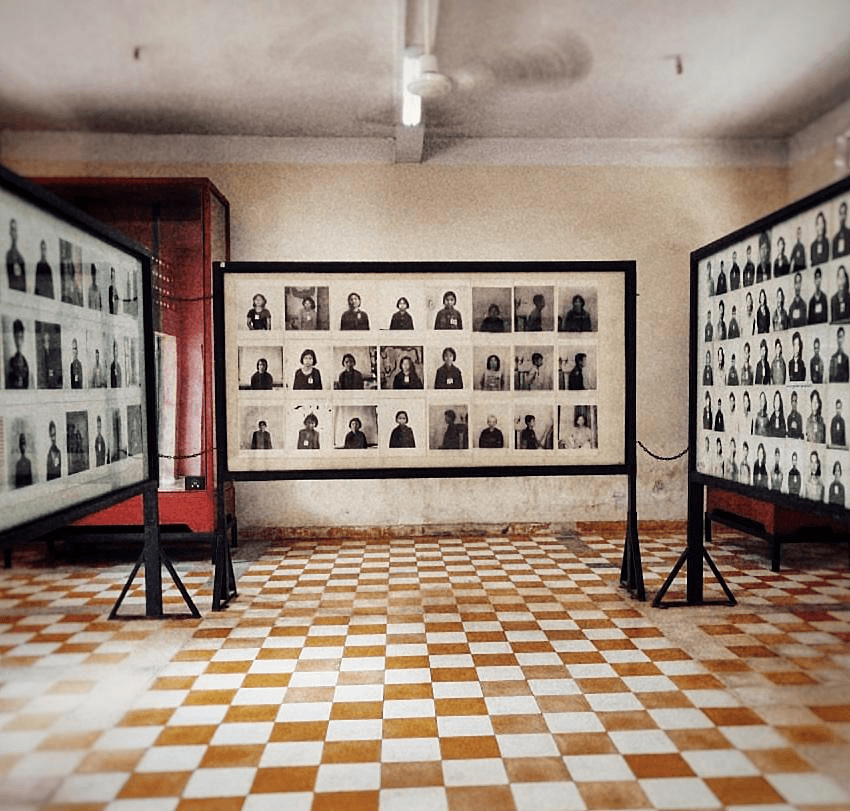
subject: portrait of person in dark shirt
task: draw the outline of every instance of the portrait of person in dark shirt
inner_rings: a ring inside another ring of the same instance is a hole
[[[847,271],[844,265],[840,265],[836,272],[836,291],[831,298],[830,305],[830,321],[833,323],[847,323],[850,319],[850,281],[848,277]]]
[[[839,227],[832,241],[832,255],[833,259],[843,257],[850,254],[850,229],[848,229],[846,221],[847,220],[848,206],[846,201],[842,201],[839,205],[838,213],[839,217]]]
[[[751,363],[751,348],[749,342],[745,342],[744,347],[744,359],[741,367],[740,380],[741,385],[746,386],[752,385],[754,381],[754,375]]]
[[[15,466],[15,487],[20,488],[32,485],[33,481],[32,467],[30,459],[26,455],[27,440],[24,433],[20,433],[18,442],[18,446],[20,455]]]
[[[725,321],[725,304],[721,299],[718,303],[718,319],[715,334],[716,340],[723,341],[727,339],[727,329]]]
[[[792,328],[806,326],[808,322],[807,315],[807,305],[802,296],[802,274],[799,272],[795,272],[793,277],[794,295],[788,309],[788,326]]]
[[[413,319],[409,311],[409,300],[405,297],[401,297],[397,300],[396,307],[396,312],[392,315],[389,328],[392,330],[413,330],[414,326]]]
[[[504,447],[504,437],[503,433],[497,426],[498,419],[495,415],[491,414],[486,417],[486,426],[480,433],[479,438],[478,447],[486,449],[496,449]]]
[[[271,390],[273,387],[273,377],[268,371],[268,362],[266,358],[259,358],[256,363],[256,371],[252,374],[250,384],[252,389],[259,390]]]
[[[436,315],[434,326],[434,330],[461,330],[463,327],[461,313],[456,309],[457,297],[454,291],[446,291],[442,297],[443,307]]]
[[[802,228],[798,226],[796,230],[796,241],[792,249],[790,258],[791,268],[791,272],[805,269],[807,265],[806,260],[806,252],[805,247],[802,241]]]
[[[705,354],[705,360],[702,377],[702,384],[706,386],[713,386],[713,373],[711,357],[711,352],[707,351]]]
[[[368,447],[367,439],[365,434],[362,430],[362,421],[357,417],[353,417],[349,422],[349,430],[345,437],[343,447],[345,449],[364,449]]]
[[[836,506],[845,507],[845,489],[841,479],[842,473],[842,469],[840,461],[836,460],[833,465],[833,481],[829,484],[827,499],[828,503]]]
[[[740,381],[738,371],[736,367],[736,354],[732,352],[730,360],[730,365],[726,381],[728,386],[738,386]]]
[[[850,360],[844,349],[845,332],[843,327],[839,327],[836,333],[837,350],[830,358],[829,371],[829,382],[833,383],[837,382],[842,383],[850,382]]]
[[[444,412],[445,428],[440,446],[440,449],[464,449],[468,448],[468,437],[465,425],[457,421],[457,415],[454,409],[449,409]]]
[[[318,419],[312,412],[305,417],[303,423],[304,427],[299,430],[297,441],[297,448],[300,450],[320,450],[320,435],[318,431]]]
[[[55,422],[51,420],[48,427],[48,432],[51,445],[48,450],[46,464],[46,479],[49,481],[61,477],[61,452],[56,443],[57,434],[57,430]]]
[[[293,385],[293,390],[322,390],[322,380],[320,371],[316,368],[316,357],[315,352],[311,349],[305,349],[300,356],[301,367],[297,369],[294,376]]]
[[[791,382],[803,382],[806,378],[806,364],[803,358],[803,345],[800,331],[795,331],[792,336],[792,357],[788,364],[788,377]]]
[[[347,297],[348,309],[341,315],[340,326],[340,330],[369,330],[370,327],[368,314],[361,309],[361,298],[359,294],[355,292],[351,292]]]
[[[797,465],[798,459],[796,451],[793,451],[791,458],[791,467],[788,472],[787,482],[788,492],[791,495],[799,496],[801,491],[802,477]]]
[[[480,325],[479,331],[486,332],[496,332],[500,333],[505,331],[505,323],[501,316],[500,308],[498,304],[492,303],[488,308],[487,316],[482,321]]]
[[[585,299],[582,295],[577,294],[572,297],[572,306],[565,314],[561,320],[560,327],[560,331],[565,332],[583,332],[592,331],[592,325],[591,316],[586,309]]]
[[[250,330],[270,330],[272,327],[272,317],[270,312],[267,308],[267,299],[263,294],[258,293],[253,296],[252,303],[252,308],[247,312],[246,321],[247,325]]]
[[[816,336],[813,341],[813,354],[809,362],[809,374],[811,383],[816,384],[820,384],[824,382],[824,362],[819,353],[820,347],[820,339]]]
[[[257,429],[252,433],[251,446],[251,450],[268,450],[273,448],[272,439],[265,420],[259,420]]]
[[[770,239],[767,234],[763,233],[759,236],[759,261],[756,270],[756,283],[761,283],[771,279]]]
[[[731,310],[731,315],[728,328],[727,336],[731,340],[739,338],[741,334],[740,327],[737,316],[737,307],[733,303]]]
[[[409,355],[404,355],[399,360],[399,370],[393,378],[392,389],[423,389],[423,383],[417,372],[415,365],[412,359]]]
[[[17,244],[18,232],[16,219],[11,219],[9,224],[10,242],[10,246],[6,254],[6,263],[9,289],[22,292],[26,292],[26,282],[25,261],[18,248]]]
[[[451,347],[446,347],[442,353],[443,364],[436,370],[434,385],[434,389],[462,389],[464,386],[461,370],[455,364],[457,356],[456,351]]]
[[[786,419],[787,435],[788,439],[803,439],[803,419],[798,409],[798,396],[797,391],[792,389],[790,397],[790,409]]]
[[[780,236],[777,240],[777,258],[774,260],[773,271],[774,278],[790,274],[790,261],[785,252],[786,248],[785,239]]]
[[[36,330],[37,340],[42,346],[37,358],[38,388],[51,389],[62,389],[63,379],[61,353],[61,338],[60,325],[41,322],[36,322]]]
[[[97,268],[95,263],[91,263],[90,270],[90,283],[88,293],[88,308],[97,311],[102,311],[102,298],[101,291],[97,282]]]
[[[830,444],[835,447],[845,448],[847,446],[845,421],[842,414],[842,401],[840,398],[835,401],[835,411],[830,423]]]
[[[737,251],[732,251],[732,264],[729,273],[729,285],[730,291],[734,291],[740,288],[741,282],[741,270],[737,260]]]
[[[409,420],[407,411],[401,410],[396,413],[395,418],[396,425],[392,431],[389,440],[389,448],[415,448],[415,434],[408,424]]]
[[[356,364],[356,360],[353,354],[349,353],[345,353],[342,359],[343,371],[339,374],[338,381],[338,388],[341,390],[362,390],[364,387],[364,379],[360,371],[355,368]]]
[[[23,347],[25,330],[23,322],[19,319],[15,319],[12,329],[15,352],[7,361],[5,379],[5,385],[7,389],[29,389],[29,367],[26,359],[22,351]]]
[[[727,279],[724,262],[721,258],[720,265],[715,287],[715,294],[718,296],[725,294],[728,290]]]
[[[812,266],[818,265],[829,261],[830,255],[830,246],[829,241],[826,235],[827,226],[825,216],[823,212],[819,211],[816,216],[815,220],[816,232],[816,239],[812,242],[810,250],[810,257]]]
[[[753,285],[755,281],[755,266],[752,260],[752,249],[751,245],[747,245],[745,253],[746,253],[746,259],[742,273],[744,287]]]
[[[758,295],[759,303],[756,312],[756,332],[761,335],[770,331],[771,315],[767,301],[767,296],[764,288],[760,288]]]
[[[48,298],[54,298],[54,286],[52,269],[47,259],[47,245],[45,240],[41,240],[40,245],[40,258],[36,267],[35,290],[35,294],[41,296]]]
[[[706,322],[704,328],[704,342],[711,342],[714,337],[714,329],[712,321],[712,315],[711,310],[708,310],[706,314]]]
[[[75,337],[72,341],[72,360],[70,366],[70,384],[72,389],[79,389],[83,388],[83,368],[78,356],[78,343]]]

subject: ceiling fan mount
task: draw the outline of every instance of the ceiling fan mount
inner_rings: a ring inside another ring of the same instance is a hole
[[[426,99],[439,98],[445,96],[451,92],[453,84],[450,78],[439,71],[436,57],[430,53],[423,53],[419,59],[419,75],[407,85],[407,90],[411,93]]]

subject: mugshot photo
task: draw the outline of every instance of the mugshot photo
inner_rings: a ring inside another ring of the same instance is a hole
[[[330,308],[329,290],[327,286],[286,286],[284,292],[284,312],[286,329],[296,331],[327,331],[330,326]]]
[[[558,349],[558,390],[565,391],[595,390],[597,386],[597,350],[595,345],[567,346],[562,344]]]
[[[512,317],[514,305],[513,298],[513,290],[509,287],[473,287],[471,293],[471,308],[472,328],[474,332],[495,333],[512,332]]]
[[[489,451],[508,450],[512,447],[513,434],[512,425],[512,411],[509,405],[495,402],[473,404],[470,415],[470,431],[473,448]]]
[[[343,331],[367,331],[381,326],[376,320],[374,324],[372,319],[377,319],[375,307],[381,296],[381,285],[376,281],[359,280],[348,286],[342,281],[335,283],[330,290],[330,318],[331,328]]]
[[[328,451],[333,449],[333,410],[329,403],[321,401],[301,400],[287,407],[285,413],[285,431],[284,448],[299,451]]]
[[[4,385],[7,390],[24,390],[36,387],[35,336],[34,326],[32,321],[4,314],[2,318],[2,333],[4,368]]]
[[[246,405],[241,406],[239,411],[240,439],[239,447],[245,450],[255,450],[259,451],[280,449],[284,448],[284,406]]]
[[[432,367],[430,378],[433,390],[458,390],[472,388],[472,379],[473,375],[471,370],[472,348],[465,344],[455,344],[451,346],[442,346],[439,350],[439,358],[435,358],[436,348],[431,351],[429,363]],[[434,369],[434,363],[438,363]]]
[[[61,327],[58,323],[35,321],[37,385],[38,389],[61,389],[63,385],[62,340]]]
[[[424,388],[424,349],[422,345],[407,346],[403,345],[391,346],[382,345],[379,349],[378,360],[380,372],[380,389],[385,390],[420,390]]]
[[[514,448],[521,451],[532,450],[550,450],[554,448],[555,438],[554,411],[551,405],[543,403],[529,403],[514,406],[513,420]]]
[[[89,469],[89,438],[88,411],[68,411],[65,416],[67,464],[68,474],[72,475]]]
[[[345,345],[334,346],[331,354],[333,366],[336,371],[336,376],[333,382],[333,389],[340,391],[373,390],[378,387],[378,351],[376,346],[356,346]]]
[[[558,410],[558,448],[564,450],[593,449],[598,447],[597,405],[559,405]]]
[[[1,421],[5,427],[4,446],[6,450],[6,483],[9,489],[20,489],[42,481],[35,458],[35,444],[36,430],[32,420],[23,416],[15,416]]]
[[[449,405],[431,404],[429,408],[429,447],[433,450],[465,450],[470,447],[469,443],[468,406],[464,404],[453,404]]]
[[[84,303],[82,265],[82,250],[80,246],[60,238],[59,242],[61,298],[62,302],[82,307]]]
[[[364,450],[378,447],[378,413],[376,403],[368,405],[339,405],[334,408],[333,419],[334,448],[340,450]]]
[[[510,391],[512,375],[511,365],[513,354],[510,346],[502,346],[476,345],[473,350],[473,370],[472,374],[473,388],[477,391],[499,392]]]
[[[468,328],[469,324],[471,303],[471,292],[468,287],[456,285],[443,285],[429,288],[426,292],[426,306],[431,322],[430,326],[437,331],[456,331]]]
[[[552,391],[554,377],[553,373],[554,351],[552,346],[537,345],[539,346],[515,346],[514,351],[513,377],[514,379],[514,391]]]
[[[518,286],[514,288],[514,324],[516,332],[551,332],[554,328],[556,318],[553,286],[541,285],[539,286]]]
[[[599,330],[598,311],[598,293],[595,286],[588,285],[579,287],[563,287],[558,290],[558,331],[563,332],[594,332]]]
[[[380,441],[380,447],[398,453],[412,453],[416,448],[427,448],[427,415],[424,402],[417,397],[406,400],[379,403],[377,412]]]
[[[244,345],[237,348],[239,386],[239,390],[269,390],[282,388],[284,384],[284,356],[282,347],[273,345],[258,346],[252,345]]]
[[[380,331],[408,332],[416,330],[424,330],[427,326],[425,303],[420,284],[406,284],[399,282],[381,284],[373,309],[373,323]]]

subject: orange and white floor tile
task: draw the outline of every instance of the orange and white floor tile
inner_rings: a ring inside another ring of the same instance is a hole
[[[0,810],[11,811],[567,811],[571,809],[732,809],[736,811],[848,811],[850,805],[850,577],[846,547],[786,547],[781,573],[770,573],[765,545],[731,532],[718,532],[712,553],[740,604],[660,609],[636,600],[618,585],[624,531],[615,525],[581,524],[575,533],[461,537],[415,537],[388,541],[279,539],[236,548],[239,595],[224,612],[210,612],[210,565],[203,559],[177,564],[182,578],[204,614],[203,619],[106,619],[132,564],[52,560],[39,544],[17,554],[14,568],[0,572]],[[682,525],[646,524],[640,531],[647,592],[650,600],[685,545]],[[139,578],[121,612],[127,615],[143,606],[144,582]],[[171,587],[165,604],[179,614],[183,602]],[[667,596],[672,601],[683,591],[684,573]],[[707,592],[717,588],[706,571]]]

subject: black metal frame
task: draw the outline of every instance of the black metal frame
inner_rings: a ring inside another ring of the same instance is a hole
[[[246,471],[230,469],[226,442],[219,441],[219,478],[234,481],[272,481],[292,479],[321,479],[438,478],[528,476],[601,476],[624,475],[628,480],[627,526],[621,570],[621,583],[639,599],[645,600],[645,593],[637,527],[636,361],[636,265],[633,261],[607,262],[379,262],[357,263],[313,262],[236,262],[219,263],[214,269],[214,319],[217,345],[224,354],[227,304],[224,299],[224,275],[230,273],[308,274],[312,276],[352,273],[411,273],[421,277],[427,274],[544,273],[621,273],[624,277],[623,329],[625,353],[624,364],[624,383],[625,391],[623,464],[513,465],[509,466],[477,465],[465,467],[417,467],[314,469]],[[226,365],[219,363],[216,368],[216,412],[218,437],[226,437],[228,428]]]
[[[850,193],[850,177],[817,191],[710,243],[692,252],[690,257],[689,423],[687,545],[653,601],[654,606],[664,607],[674,605],[705,605],[716,601],[707,601],[704,596],[703,562],[707,563],[726,596],[725,604],[734,605],[736,600],[706,548],[706,538],[710,538],[710,523],[714,521],[731,525],[765,538],[771,543],[772,566],[778,568],[779,543],[797,540],[801,537],[776,540],[768,537],[763,527],[749,527],[739,518],[705,512],[705,486],[736,493],[759,500],[848,524],[847,532],[850,533],[850,510],[767,489],[746,485],[700,471],[697,466],[700,411],[699,393],[701,381],[701,337],[700,262],[748,238],[757,240],[759,234]],[[663,603],[663,598],[686,561],[687,565],[686,597],[684,603]]]

